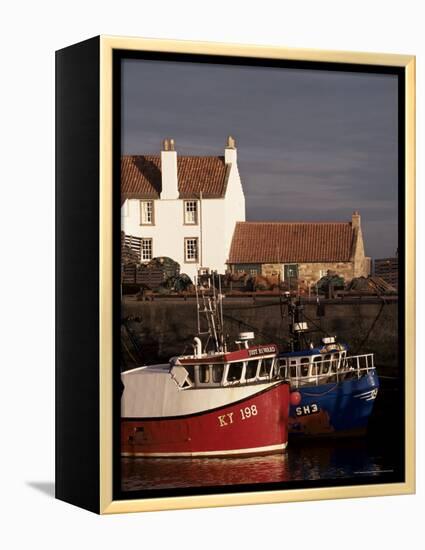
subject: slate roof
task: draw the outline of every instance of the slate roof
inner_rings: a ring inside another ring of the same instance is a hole
[[[221,198],[225,196],[227,176],[227,167],[222,156],[183,156],[177,155],[178,186],[180,198],[187,198],[198,197],[202,189],[203,198]],[[139,199],[150,198],[154,199],[160,197],[161,187],[161,160],[160,155],[136,155],[132,156],[121,156],[121,202],[128,198],[135,198]]]
[[[229,264],[242,263],[301,263],[324,262],[349,262],[352,255],[355,233],[351,222],[238,222],[235,227],[228,260]]]

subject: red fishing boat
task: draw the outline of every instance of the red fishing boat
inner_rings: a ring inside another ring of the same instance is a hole
[[[288,435],[289,385],[279,377],[278,358],[278,349],[275,344],[261,345],[250,345],[254,333],[241,333],[233,351],[228,351],[223,334],[223,315],[221,290],[216,291],[213,274],[200,278],[198,300],[198,336],[194,338],[193,353],[172,358],[168,364],[145,366],[122,373],[123,390],[121,417],[121,451],[123,456],[147,457],[219,457],[261,455],[281,452],[286,448]],[[202,330],[201,317],[206,319],[207,330]]]

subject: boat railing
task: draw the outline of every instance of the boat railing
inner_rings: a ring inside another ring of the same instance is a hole
[[[374,363],[374,353],[344,357],[337,357],[330,359],[325,359],[318,361],[313,359],[307,363],[301,363],[298,358],[296,360],[288,358],[290,363],[285,360],[280,359],[280,376],[290,381],[292,387],[297,387],[309,385],[319,385],[334,382],[339,382],[347,379],[360,378],[375,368]]]

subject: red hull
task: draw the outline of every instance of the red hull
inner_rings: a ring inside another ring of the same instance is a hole
[[[268,454],[282,451],[286,447],[288,438],[289,386],[285,383],[280,383],[266,390],[235,403],[216,409],[182,417],[138,419],[123,418],[121,424],[121,450],[123,456],[165,457],[180,456],[242,456]]]

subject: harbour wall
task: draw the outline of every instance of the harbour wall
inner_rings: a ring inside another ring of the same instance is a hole
[[[196,303],[192,300],[172,300],[138,301],[133,297],[125,297],[122,306],[122,318],[125,322],[122,327],[123,369],[131,368],[136,364],[147,364],[159,362],[167,362],[170,357],[184,353],[192,353],[191,342],[197,331]],[[374,302],[345,303],[341,301],[323,303],[324,315],[319,317],[316,303],[305,304],[304,313],[310,329],[320,329],[325,333],[338,336],[339,341],[349,345],[351,353],[375,353],[375,364],[380,375],[396,376],[398,372],[398,301],[375,300]],[[246,300],[224,302],[224,317],[225,331],[229,336],[229,342],[236,340],[240,331],[255,331],[255,343],[272,343],[281,344],[288,340],[288,318],[282,316],[282,309],[277,299],[266,299],[254,302]],[[323,333],[317,332],[311,335],[314,342],[318,344]]]

